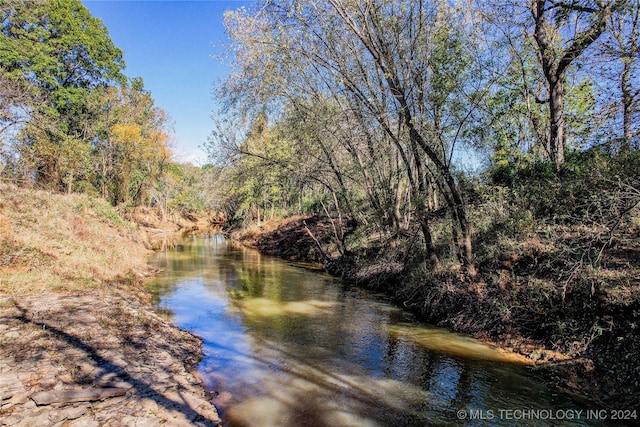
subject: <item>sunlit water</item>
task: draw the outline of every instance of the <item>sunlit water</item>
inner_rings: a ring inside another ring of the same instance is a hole
[[[214,401],[226,426],[408,426],[453,425],[598,425],[587,418],[589,406],[552,390],[531,377],[521,358],[497,350],[464,336],[419,323],[409,314],[384,301],[381,297],[347,285],[323,273],[291,264],[230,243],[219,236],[189,238],[175,249],[155,255],[153,263],[165,272],[148,284],[159,307],[173,313],[175,323],[203,338],[205,356],[199,368],[207,386],[218,394]]]

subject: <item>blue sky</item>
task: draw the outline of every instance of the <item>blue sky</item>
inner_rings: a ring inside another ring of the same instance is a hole
[[[213,127],[211,114],[217,105],[213,97],[213,85],[228,73],[229,69],[212,56],[223,54],[223,43],[226,38],[223,23],[224,10],[234,10],[251,3],[247,1],[202,0],[198,1],[174,0],[155,1],[147,0],[83,0],[83,4],[90,10],[91,14],[104,22],[116,46],[123,50],[126,67],[125,72],[128,77],[143,77],[146,89],[150,91],[158,106],[164,109],[172,118],[174,125],[174,140],[173,149],[177,161],[201,164],[206,163],[206,155],[199,147],[205,142]]]

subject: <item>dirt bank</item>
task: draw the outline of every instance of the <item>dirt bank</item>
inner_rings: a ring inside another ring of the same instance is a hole
[[[154,244],[140,227],[123,219],[107,202],[82,195],[59,195],[0,184],[0,426],[93,426],[220,425],[217,412],[195,368],[202,355],[201,339],[177,328],[154,313],[142,280],[150,275],[147,259]],[[169,231],[177,227],[170,224]]]
[[[388,250],[394,243],[382,242],[365,248],[355,248],[341,256],[335,253],[327,259],[319,256],[318,244],[326,248],[331,247],[332,229],[329,220],[316,217],[296,217],[233,233],[232,238],[269,254],[293,260],[323,262],[327,271],[346,280],[390,294],[400,304],[418,315],[425,321],[473,336],[524,355],[534,362],[533,372],[556,387],[584,397],[612,409],[640,409],[640,364],[636,361],[640,350],[640,264],[637,247],[632,245],[624,251],[627,260],[623,268],[618,265],[621,257],[612,252],[599,271],[581,270],[567,278],[557,275],[558,268],[565,260],[554,250],[562,245],[563,241],[545,242],[537,236],[522,242],[513,254],[507,254],[481,265],[480,276],[471,282],[455,268],[442,268],[438,271],[406,270],[401,259],[393,255],[401,251]],[[578,233],[558,233],[559,238],[585,238]]]

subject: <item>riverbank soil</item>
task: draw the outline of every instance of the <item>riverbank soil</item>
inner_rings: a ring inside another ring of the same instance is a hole
[[[153,249],[158,250],[163,250],[178,241],[186,234],[193,232],[199,232],[219,228],[225,220],[220,212],[206,212],[195,214],[184,212],[180,213],[172,212],[163,214],[161,210],[155,208],[141,207],[134,207],[126,210],[123,215],[125,219],[140,226],[147,236],[148,245]]]
[[[154,313],[141,279],[153,273],[147,268],[150,240],[139,227],[125,220],[106,202],[82,195],[58,195],[0,184],[0,426],[92,426],[219,425],[219,418],[208,393],[195,369],[202,355],[200,339],[175,327]]]
[[[332,244],[334,240],[337,220],[328,221],[326,217],[320,215],[306,216],[299,215],[283,219],[276,219],[234,233],[231,237],[247,246],[257,249],[262,252],[292,261],[298,261],[318,263],[326,262],[331,258],[332,252],[336,250],[336,246]],[[347,223],[342,225],[347,228]]]
[[[400,304],[430,323],[464,333],[524,355],[535,364],[531,371],[558,388],[584,397],[608,408],[640,411],[640,251],[637,244],[637,230],[631,227],[629,235],[616,236],[616,242],[601,252],[602,261],[599,269],[590,268],[585,261],[575,260],[576,248],[597,242],[594,230],[562,227],[530,234],[491,255],[481,257],[479,276],[472,281],[461,273],[458,265],[445,265],[435,271],[406,264],[407,255],[412,249],[397,247],[397,241],[380,239],[367,245],[352,245],[347,253],[341,255],[326,248],[327,259],[318,258],[318,244],[330,249],[332,222],[327,218],[312,216],[291,218],[232,233],[232,238],[268,254],[299,261],[323,262],[327,271],[348,281],[388,293]]]

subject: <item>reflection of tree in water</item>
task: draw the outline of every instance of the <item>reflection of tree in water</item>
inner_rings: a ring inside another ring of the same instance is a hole
[[[247,425],[298,425],[305,419],[307,425],[362,425],[359,421],[390,425],[428,425],[457,424],[456,409],[558,407],[558,400],[544,386],[527,378],[520,369],[509,365],[469,359],[475,350],[477,359],[485,357],[474,340],[414,322],[410,315],[346,284],[340,285],[325,275],[293,267],[287,263],[214,237],[187,241],[178,250],[156,257],[157,266],[166,270],[156,282],[156,295],[168,295],[180,288],[209,293],[217,306],[207,306],[207,298],[194,302],[187,320],[204,329],[192,331],[204,337],[207,350],[216,356],[206,356],[202,366],[207,367],[208,383],[225,396],[229,417],[236,416]],[[246,420],[252,413],[261,423]]]

